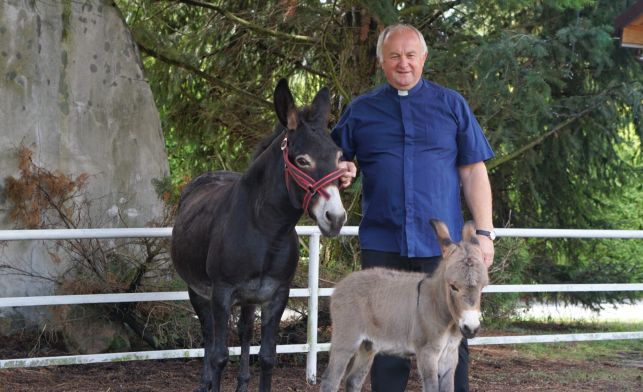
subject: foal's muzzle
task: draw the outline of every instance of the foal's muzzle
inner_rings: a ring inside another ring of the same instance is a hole
[[[458,325],[461,332],[464,337],[468,339],[474,337],[480,329],[480,312],[475,310],[468,310],[463,312],[459,320]]]

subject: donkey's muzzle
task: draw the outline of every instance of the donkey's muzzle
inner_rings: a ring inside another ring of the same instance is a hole
[[[477,333],[480,329],[479,324],[478,327],[473,327],[466,325],[465,325],[460,328],[460,330],[462,334],[466,339],[470,339],[475,337]]]
[[[333,237],[338,235],[341,229],[347,220],[347,216],[346,211],[340,212],[335,212],[325,211],[324,218],[325,224],[320,226],[320,230],[323,226],[325,229],[323,233],[326,236]]]
[[[472,338],[476,335],[480,328],[480,312],[475,310],[468,310],[463,312],[459,321],[459,328],[463,336],[468,339]]]
[[[342,204],[338,189],[335,185],[324,188],[329,195],[328,198],[319,197],[313,207],[310,215],[316,222],[323,235],[331,237],[337,236],[347,219],[347,214]]]

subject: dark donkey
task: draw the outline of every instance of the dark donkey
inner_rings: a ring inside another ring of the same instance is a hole
[[[172,259],[178,273],[187,282],[190,300],[199,318],[203,333],[205,353],[203,375],[198,391],[219,391],[222,372],[228,360],[227,328],[232,305],[240,305],[241,309],[238,325],[238,334],[241,341],[241,362],[237,391],[247,391],[250,377],[249,364],[249,348],[257,305],[261,305],[261,346],[259,354],[261,366],[260,391],[270,391],[272,373],[276,358],[276,336],[280,320],[288,300],[290,287],[299,257],[299,244],[295,226],[305,210],[313,218],[324,235],[336,236],[347,219],[339,194],[338,179],[344,171],[337,169],[341,153],[328,134],[327,125],[330,106],[328,89],[318,91],[309,109],[297,110],[286,80],[280,80],[274,92],[275,109],[279,121],[274,135],[264,141],[257,151],[249,168],[244,174],[223,171],[203,174],[188,184],[182,194],[172,236]]]

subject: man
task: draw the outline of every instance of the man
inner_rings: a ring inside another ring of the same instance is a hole
[[[463,222],[460,195],[461,186],[468,207],[475,222],[485,262],[489,268],[494,257],[491,189],[484,161],[493,157],[493,153],[478,123],[465,100],[457,93],[422,78],[423,67],[427,58],[427,48],[422,34],[413,26],[397,24],[386,28],[378,37],[377,56],[388,83],[360,96],[348,105],[332,133],[333,138],[342,149],[345,161],[341,164],[349,171],[342,179],[342,187],[349,186],[356,173],[355,157],[363,175],[362,212],[359,234],[362,268],[383,267],[432,273],[440,261],[440,248],[429,222],[431,218],[440,219],[448,225],[454,241],[460,241]],[[378,392],[405,391],[410,369],[410,360],[391,356],[377,356],[371,370],[372,390]],[[463,339],[455,376],[456,391],[468,391],[468,346]]]

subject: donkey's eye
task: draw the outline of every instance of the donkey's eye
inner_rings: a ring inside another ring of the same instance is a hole
[[[450,289],[455,292],[458,292],[459,290],[455,285],[451,284],[450,285]]]
[[[309,160],[303,156],[299,156],[295,158],[295,162],[297,166],[302,167],[308,167],[311,165]]]

